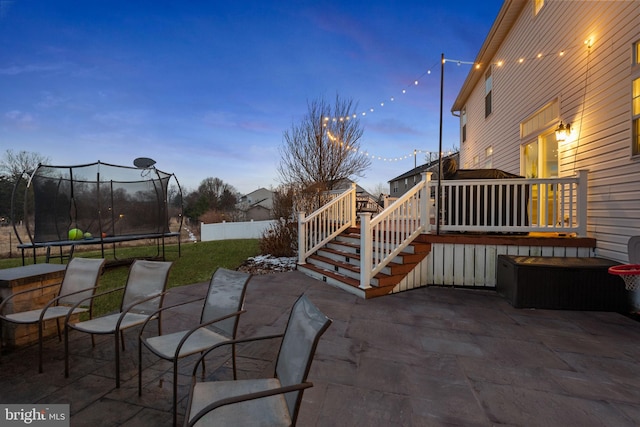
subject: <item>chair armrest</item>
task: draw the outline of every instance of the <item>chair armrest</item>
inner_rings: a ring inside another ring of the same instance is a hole
[[[61,286],[61,283],[53,283],[55,284],[51,284],[38,287],[17,292],[7,296],[0,304],[0,316],[2,312],[3,311],[6,304],[17,296],[32,292],[45,289],[56,286]]]
[[[145,321],[140,328],[139,338],[141,337],[147,324],[150,322],[153,317],[162,312],[166,310],[171,309],[188,304],[204,300],[205,296],[200,298],[194,299],[162,307],[157,310],[150,315]]]
[[[68,326],[69,320],[74,310],[80,306],[85,301],[90,300],[119,291],[123,290],[125,289],[124,285],[123,287],[116,288],[96,294],[78,301],[71,309],[67,315],[65,319],[65,324],[67,324]]]
[[[192,377],[196,378],[198,368],[200,364],[206,357],[210,352],[222,346],[227,345],[231,345],[251,342],[265,340],[270,339],[283,338],[285,333],[271,335],[259,336],[237,339],[230,340],[214,345],[208,349],[200,356],[196,362],[192,373]]]
[[[136,301],[132,303],[128,306],[123,309],[116,324],[115,330],[118,331],[120,330],[120,326],[126,315],[132,309],[138,305],[156,298],[160,298],[164,296],[168,291],[164,291],[158,294],[150,296]],[[150,318],[153,314],[149,315]]]
[[[42,320],[45,314],[47,309],[53,305],[59,300],[68,296],[83,293],[88,291],[95,290],[99,287],[98,286],[94,286],[94,287],[87,288],[82,290],[69,293],[65,294],[66,295],[59,296],[49,301],[42,309],[40,316],[40,322],[42,322]],[[69,311],[73,312],[77,307],[74,305],[72,309]]]
[[[245,394],[222,399],[213,402],[206,406],[195,415],[192,420],[188,420],[188,426],[192,426],[208,413],[220,407],[241,402],[258,399],[280,394],[283,394],[308,388],[313,387],[313,382],[306,382],[263,391]]]
[[[189,337],[198,330],[203,327],[205,327],[220,321],[225,320],[232,317],[238,316],[246,312],[246,310],[240,310],[229,314],[212,320],[207,322],[202,323],[188,331],[182,338],[178,344],[173,358],[177,358],[184,344]]]

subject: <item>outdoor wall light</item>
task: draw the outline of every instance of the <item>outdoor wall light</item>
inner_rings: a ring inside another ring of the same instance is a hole
[[[570,125],[568,122],[565,127],[562,121],[561,121],[555,131],[556,139],[558,142],[562,142],[566,140],[570,135],[571,129],[570,130]]]

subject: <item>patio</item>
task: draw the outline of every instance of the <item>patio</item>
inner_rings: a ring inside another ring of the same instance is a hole
[[[629,426],[640,425],[640,323],[616,313],[516,309],[493,291],[428,287],[366,301],[295,271],[254,277],[247,288],[246,312],[240,320],[240,336],[282,332],[291,306],[302,291],[334,321],[321,339],[309,378],[316,385],[305,392],[298,422],[300,426],[486,426],[497,425],[556,426]],[[71,426],[171,426],[171,365],[145,353],[142,398],[137,395],[137,331],[126,333],[128,348],[122,355],[122,387],[115,390],[112,337],[96,337],[97,346],[92,350],[88,336],[72,334],[71,378],[65,379],[63,345],[54,339],[45,344],[44,374],[37,374],[37,352],[34,346],[3,354],[0,373],[0,403],[71,403]],[[263,360],[274,358],[278,343],[239,348],[240,378],[256,374],[272,367]],[[178,314],[162,319],[166,331],[179,328],[199,315],[201,309],[185,306]],[[188,358],[180,365],[180,417],[181,422],[194,358]],[[205,294],[207,283],[172,289],[167,304]],[[231,379],[226,352],[207,365],[209,378]]]

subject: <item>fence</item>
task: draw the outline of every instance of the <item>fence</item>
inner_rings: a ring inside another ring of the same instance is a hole
[[[267,229],[277,222],[277,220],[266,220],[264,221],[232,222],[226,222],[210,224],[201,223],[201,241],[210,241],[236,239],[259,239]]]

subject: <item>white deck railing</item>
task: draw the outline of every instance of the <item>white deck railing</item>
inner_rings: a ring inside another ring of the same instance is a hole
[[[370,213],[360,213],[361,241],[360,288],[371,287],[371,279],[379,272],[420,233],[453,232],[521,233],[536,232],[558,232],[586,236],[588,171],[579,171],[575,177],[544,179],[528,179],[442,180],[438,192],[438,182],[431,179],[432,173],[425,173],[423,179],[402,196],[372,218]],[[354,186],[305,219],[304,213],[299,214],[299,262],[304,263],[307,257],[350,226],[355,226],[356,195]],[[439,192],[441,196],[441,215],[437,215],[435,200]]]
[[[509,179],[443,180],[441,184],[441,214],[439,231],[501,232],[505,233],[550,232],[575,233],[581,236],[586,235],[587,171],[579,171],[575,177],[546,179]],[[431,182],[431,186],[437,188],[437,182]],[[438,230],[435,223],[430,229]]]
[[[356,185],[353,183],[351,189],[347,190],[344,193],[334,196],[331,201],[306,217],[304,212],[298,212],[298,262],[303,265],[306,261],[306,258],[337,236],[349,227],[356,225]]]

